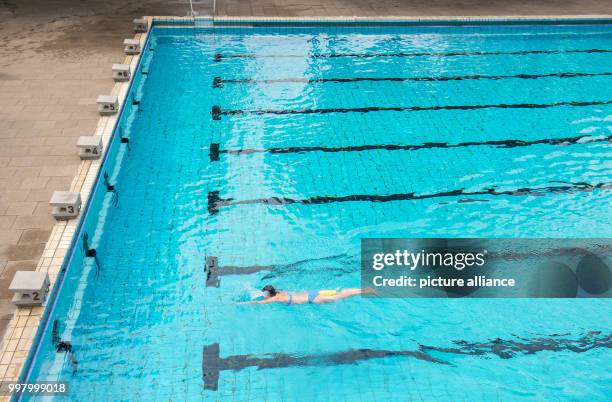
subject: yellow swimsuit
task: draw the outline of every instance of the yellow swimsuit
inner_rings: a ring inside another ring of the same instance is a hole
[[[308,293],[308,303],[312,304],[317,296],[333,296],[339,293],[335,290],[323,289],[325,290],[309,290]]]

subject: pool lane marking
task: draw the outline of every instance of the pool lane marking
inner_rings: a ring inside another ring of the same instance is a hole
[[[453,341],[451,347],[432,346],[419,344],[417,350],[350,349],[338,352],[308,355],[300,354],[277,353],[236,355],[221,358],[219,343],[204,345],[202,357],[202,376],[205,389],[214,391],[218,390],[218,384],[221,371],[238,371],[251,367],[255,367],[259,370],[279,368],[343,365],[353,365],[362,361],[392,357],[411,357],[428,362],[456,367],[456,365],[436,357],[430,356],[430,351],[448,355],[489,356],[494,355],[502,359],[507,359],[544,352],[555,352],[570,351],[576,353],[584,353],[594,349],[603,348],[612,348],[612,334],[603,335],[601,331],[590,331],[577,339],[573,339],[554,334],[545,337],[525,338],[516,336],[512,339],[497,339],[479,342],[460,340]]]
[[[599,76],[611,76],[612,72],[594,73],[584,73],[564,72],[566,73],[532,74],[500,75],[493,76],[489,75],[440,76],[426,77],[366,77],[344,78],[316,78],[312,79],[295,77],[291,78],[261,80],[263,79],[224,79],[220,77],[214,77],[213,82],[213,88],[221,88],[225,83],[234,84],[255,84],[300,83],[330,83],[369,82],[404,82],[408,81],[425,82],[455,81],[468,80],[491,80],[514,79],[564,78],[592,77]]]
[[[388,53],[349,53],[327,54],[305,54],[301,55],[295,54],[272,54],[268,55],[262,54],[229,54],[215,53],[214,58],[214,62],[220,62],[225,59],[246,59],[269,58],[297,58],[320,59],[343,58],[365,58],[388,57],[445,57],[478,56],[505,55],[515,56],[535,54],[566,54],[585,53],[589,54],[606,53],[612,53],[611,49],[569,49],[567,50],[527,50],[503,52],[497,51],[463,52],[410,52]]]
[[[336,147],[313,146],[309,147],[284,147],[260,149],[226,149],[222,150],[219,143],[211,143],[209,149],[209,158],[211,162],[220,161],[220,154],[237,155],[246,155],[256,153],[284,154],[293,153],[322,152],[332,153],[343,152],[357,152],[377,150],[396,151],[408,151],[424,149],[455,148],[477,146],[489,146],[497,148],[508,148],[523,147],[540,144],[555,145],[561,145],[584,144],[598,142],[608,142],[612,141],[612,135],[608,136],[596,136],[583,135],[579,136],[560,138],[551,138],[528,141],[515,139],[464,142],[454,144],[435,142],[428,142],[420,144],[405,145],[395,144],[367,145]]]
[[[241,355],[235,355],[223,358],[220,357],[220,348],[218,343],[203,346],[203,353],[202,364],[204,389],[217,390],[220,372],[226,370],[239,371],[249,367],[255,367],[259,370],[266,369],[296,367],[342,365],[354,364],[363,361],[391,357],[413,357],[417,359],[434,363],[448,365],[452,364],[433,357],[422,351],[417,350],[413,351],[409,350],[350,349],[333,353],[309,355],[304,355],[281,353],[270,353],[259,356],[253,354]]]
[[[211,143],[209,147],[209,158],[211,162],[218,161],[220,160],[220,154],[222,151],[220,149],[220,144],[218,143]],[[222,152],[224,153],[226,153],[227,152]]]
[[[488,196],[523,196],[534,195],[539,196],[549,193],[556,194],[560,193],[589,192],[600,190],[612,189],[612,182],[594,184],[580,182],[555,185],[543,187],[522,188],[511,190],[496,190],[494,186],[475,191],[467,191],[460,189],[427,194],[405,193],[400,193],[384,195],[375,195],[359,194],[343,196],[318,196],[302,199],[295,199],[284,197],[276,197],[241,200],[236,201],[232,198],[221,198],[218,191],[210,191],[207,198],[209,214],[213,215],[218,213],[220,208],[235,205],[259,204],[276,205],[288,205],[292,204],[315,205],[342,202],[379,202],[408,201],[448,197],[490,195]]]
[[[221,276],[250,275],[254,273],[265,272],[271,273],[275,271],[280,275],[288,272],[287,267],[295,266],[303,263],[315,261],[322,261],[347,256],[344,254],[318,258],[313,258],[279,266],[271,265],[231,266],[218,266],[218,257],[207,255],[204,270],[207,279],[206,282],[206,287],[220,287]],[[597,245],[592,248],[586,248],[566,247],[543,250],[536,252],[531,251],[527,252],[504,251],[500,252],[488,251],[487,256],[488,260],[493,260],[497,259],[514,261],[520,259],[539,257],[555,257],[564,256],[581,257],[590,256],[594,253],[612,252],[612,246],[601,245]],[[347,273],[351,273],[355,272],[351,269],[342,272]],[[325,271],[329,272],[329,268]],[[270,278],[267,274],[266,278]]]
[[[298,266],[302,264],[316,261],[319,262],[334,260],[338,258],[346,257],[346,254],[342,254],[316,258],[311,258],[277,266],[273,265],[232,266],[231,265],[219,266],[218,263],[218,257],[214,256],[206,256],[204,270],[206,277],[206,287],[220,287],[221,276],[234,275],[248,275],[259,272],[268,272],[279,271],[286,272],[290,271],[292,267]]]
[[[597,101],[583,102],[569,101],[544,104],[532,104],[528,103],[514,104],[496,104],[474,105],[457,105],[423,106],[391,107],[381,107],[339,108],[301,109],[297,110],[293,109],[278,110],[272,109],[258,109],[246,110],[242,109],[228,110],[223,110],[217,105],[213,106],[211,112],[213,120],[221,120],[221,116],[248,115],[264,115],[268,114],[281,115],[295,115],[341,113],[351,113],[355,112],[359,113],[380,112],[409,112],[428,111],[451,110],[469,110],[492,109],[541,109],[564,106],[581,107],[607,105],[612,104],[612,101]]]
[[[253,266],[218,266],[218,257],[208,256],[206,259],[204,271],[206,275],[206,287],[220,287],[220,277],[224,275],[243,275],[255,273],[263,271],[272,271],[276,268],[272,265],[262,266],[257,265]]]
[[[578,339],[556,338],[560,335],[553,335],[549,338],[531,338],[515,337],[519,340],[505,340],[497,338],[495,340],[483,342],[474,342],[458,341],[452,342],[457,346],[451,347],[443,347],[420,345],[419,350],[426,352],[432,351],[453,354],[480,356],[493,354],[503,359],[509,359],[514,357],[518,354],[523,355],[530,355],[544,351],[551,351],[555,352],[564,351],[571,351],[577,353],[583,353],[598,348],[612,348],[612,334],[602,335],[602,331],[590,331]]]

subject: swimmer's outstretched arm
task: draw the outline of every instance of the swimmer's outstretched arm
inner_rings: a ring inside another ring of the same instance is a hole
[[[274,299],[276,298],[266,298],[268,299],[256,300],[249,301],[243,302],[239,302],[239,304],[265,304],[277,302],[279,301]]]

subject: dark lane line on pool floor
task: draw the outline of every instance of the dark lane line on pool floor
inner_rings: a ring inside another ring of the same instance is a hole
[[[337,261],[341,258],[351,258],[346,254],[307,259],[287,264],[273,265],[249,265],[237,266],[229,265],[219,266],[219,258],[215,256],[205,256],[204,272],[206,276],[206,287],[221,287],[221,277],[247,275],[264,272],[267,273],[257,280],[263,281],[273,278],[279,278],[292,273],[303,273],[303,264],[316,262],[324,270],[326,275],[333,271],[334,275],[354,274],[356,265],[359,271],[359,264],[353,261],[358,261],[359,256],[352,256],[353,260],[344,268],[331,268],[324,262]],[[494,251],[488,250],[487,261],[498,260],[514,261],[541,257],[552,257],[567,256],[587,258],[592,258],[593,254],[612,253],[612,245],[597,245],[590,247],[568,247],[540,249],[536,251],[519,252],[512,250]],[[576,275],[579,283],[587,283],[592,281],[593,271],[586,273],[577,270]],[[308,272],[312,275],[314,269],[310,268]],[[453,292],[449,297],[457,297]],[[607,266],[601,270],[608,270]],[[577,298],[577,293],[572,294]]]
[[[527,141],[518,139],[496,140],[477,142],[463,142],[454,144],[433,142],[409,145],[391,144],[332,147],[315,146],[309,147],[284,147],[260,149],[228,149],[222,150],[219,143],[212,143],[209,148],[209,157],[211,162],[220,161],[220,154],[237,155],[245,155],[257,153],[285,154],[292,153],[323,152],[331,153],[344,152],[357,152],[377,150],[396,151],[410,151],[424,149],[453,148],[457,148],[477,146],[489,146],[497,148],[507,148],[524,147],[541,144],[552,145],[563,145],[582,144],[598,142],[608,142],[612,141],[612,135],[608,136],[597,136],[581,135],[581,136],[558,138],[551,138]]]
[[[494,355],[502,359],[507,359],[544,352],[556,352],[569,351],[575,353],[584,353],[594,349],[603,348],[612,348],[612,334],[603,335],[601,331],[591,331],[576,339],[561,337],[569,335],[552,334],[546,337],[526,338],[515,336],[515,339],[497,339],[480,342],[474,342],[463,340],[453,341],[454,347],[431,346],[418,344],[418,350],[351,349],[330,353],[308,355],[300,354],[278,353],[232,355],[221,359],[219,343],[204,345],[202,357],[202,375],[205,389],[214,391],[218,390],[218,384],[221,371],[238,371],[251,367],[255,367],[259,370],[280,368],[345,365],[353,365],[367,360],[394,357],[412,357],[422,361],[456,367],[456,364],[431,356],[431,351],[447,355],[487,356]]]
[[[588,54],[607,53],[612,53],[611,49],[570,49],[566,50],[524,50],[504,52],[498,51],[452,52],[409,52],[387,53],[349,53],[327,54],[305,54],[301,55],[295,54],[271,54],[267,55],[255,54],[229,54],[215,53],[214,58],[214,62],[220,62],[225,59],[246,59],[269,58],[299,58],[318,59],[341,58],[365,58],[388,57],[449,57],[472,56],[482,56],[503,55],[518,56],[534,54],[567,54],[584,53]]]
[[[460,189],[428,194],[403,193],[384,195],[369,195],[361,194],[342,196],[319,196],[303,199],[295,199],[283,197],[275,197],[234,201],[232,198],[221,198],[218,191],[212,191],[208,193],[208,212],[212,215],[217,214],[221,207],[236,205],[261,204],[276,205],[289,205],[293,204],[316,205],[340,202],[380,202],[409,201],[448,197],[489,195],[490,196],[526,196],[530,195],[541,196],[548,194],[558,194],[580,192],[592,192],[596,190],[612,189],[612,182],[594,184],[581,182],[543,187],[522,188],[513,190],[496,190],[494,186],[476,191],[467,191]]]
[[[259,370],[265,369],[312,366],[347,365],[367,360],[401,356],[410,357],[429,362],[447,365],[451,365],[450,363],[437,359],[421,351],[382,350],[370,349],[351,349],[333,353],[314,355],[298,355],[283,353],[274,353],[264,354],[260,357],[254,354],[228,356],[224,358],[220,358],[220,348],[218,342],[210,345],[205,345],[203,349],[203,359],[202,363],[204,388],[210,390],[217,390],[220,372],[225,370],[238,371],[250,367],[255,367]]]
[[[219,287],[220,285],[221,276],[226,275],[243,275],[266,271],[272,271],[276,268],[272,265],[262,266],[257,265],[251,266],[218,266],[218,257],[212,256],[207,256],[204,269],[206,276],[206,287]]]
[[[569,101],[544,104],[531,104],[527,103],[515,104],[496,104],[474,105],[457,105],[423,106],[391,107],[379,107],[375,106],[355,108],[331,108],[309,109],[288,109],[284,110],[266,109],[260,109],[246,110],[242,109],[228,110],[223,110],[217,105],[213,106],[211,112],[213,120],[221,120],[221,116],[248,115],[264,115],[268,114],[281,115],[295,115],[341,113],[350,113],[355,112],[359,113],[380,112],[409,112],[428,111],[451,110],[469,110],[492,109],[541,109],[565,106],[579,107],[609,105],[612,101],[599,101],[581,102]]]
[[[279,274],[293,272],[303,264],[308,263],[316,262],[335,261],[340,258],[346,258],[347,254],[342,254],[316,258],[311,258],[294,262],[288,264],[276,265],[262,265],[240,266],[235,266],[229,265],[219,266],[218,261],[218,257],[214,256],[206,256],[204,270],[206,277],[206,287],[220,287],[221,276],[244,275],[249,275],[254,273],[265,272],[271,273],[276,271]],[[354,271],[340,270],[344,273],[350,273]],[[326,272],[331,271],[327,267]]]
[[[216,76],[213,80],[213,88],[219,88],[226,84],[267,84],[290,83],[338,83],[361,82],[404,82],[408,81],[425,82],[455,81],[470,80],[492,80],[515,79],[523,79],[527,80],[531,79],[548,78],[575,78],[584,77],[611,76],[612,72],[594,73],[587,73],[565,72],[566,73],[532,74],[500,75],[493,76],[489,75],[440,76],[426,77],[366,77],[344,78],[319,78],[313,79],[293,77],[295,78],[273,79],[224,79]]]

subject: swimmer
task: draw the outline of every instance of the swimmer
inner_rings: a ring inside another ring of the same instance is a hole
[[[358,288],[350,288],[339,290],[311,290],[303,292],[295,292],[293,293],[275,289],[272,285],[266,285],[262,290],[264,297],[262,300],[256,300],[246,303],[253,304],[282,303],[287,305],[298,304],[317,304],[328,303],[363,294],[375,294],[374,289],[368,288],[364,289]]]

